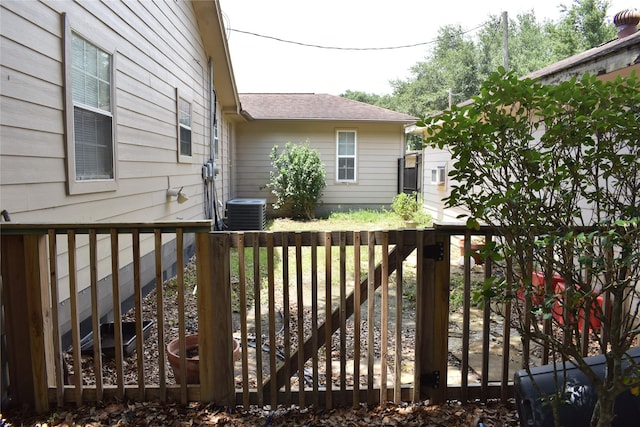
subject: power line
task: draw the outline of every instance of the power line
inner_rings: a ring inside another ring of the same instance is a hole
[[[344,47],[320,45],[295,41],[284,39],[277,37],[247,31],[230,28],[227,30],[230,31],[240,33],[277,41],[306,47],[310,47],[322,49],[335,50],[358,51],[368,51],[391,50],[401,49],[427,45],[436,43],[436,39],[428,41],[410,44],[384,47]],[[461,34],[466,34],[477,30],[489,24],[488,23],[485,23],[466,31],[461,32]]]

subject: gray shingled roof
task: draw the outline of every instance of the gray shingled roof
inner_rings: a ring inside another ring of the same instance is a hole
[[[640,58],[640,32],[620,39],[616,39],[572,56],[535,71],[525,76],[529,78],[540,78],[544,80],[554,75],[574,68],[587,63],[598,61],[608,56],[612,56],[619,52],[628,51],[632,61],[636,60],[635,64]],[[611,69],[604,69],[603,72],[610,72],[623,67],[631,65],[630,63],[621,63],[613,61],[610,65]]]
[[[258,120],[326,120],[365,121],[412,123],[416,121],[416,117],[360,102],[337,96],[326,94],[300,93],[278,94],[266,94],[239,94],[241,104],[243,112],[251,118]]]

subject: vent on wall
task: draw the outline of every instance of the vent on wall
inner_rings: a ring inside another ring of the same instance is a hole
[[[233,231],[250,230],[264,230],[266,223],[266,199],[244,199],[238,198],[227,201],[227,212],[228,228]]]

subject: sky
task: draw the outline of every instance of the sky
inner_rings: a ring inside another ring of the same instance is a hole
[[[252,33],[300,43],[341,48],[382,48],[433,42],[441,26],[458,24],[465,30],[477,29],[491,15],[500,15],[505,10],[512,19],[519,13],[533,10],[539,21],[546,19],[557,21],[560,17],[560,4],[570,4],[571,0],[490,0],[484,1],[468,0],[220,0],[237,88],[240,93],[324,93],[339,95],[349,90],[383,95],[392,93],[389,80],[406,80],[410,75],[410,68],[428,55],[431,43],[401,49],[362,50],[326,49],[289,43],[245,33]],[[609,20],[620,10],[631,8],[640,9],[640,0],[610,0]]]

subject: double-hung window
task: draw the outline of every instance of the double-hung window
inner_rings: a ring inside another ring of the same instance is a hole
[[[357,138],[355,130],[339,130],[337,133],[337,174],[336,178],[337,182],[355,182],[357,174],[356,168]]]
[[[114,91],[114,79],[115,59],[114,54],[90,41],[79,33],[72,31],[68,16],[63,13],[64,33],[65,103],[67,188],[68,194],[78,194],[117,190],[117,174],[116,125]]]
[[[191,127],[192,119],[192,107],[190,102],[182,98],[178,98],[178,112],[179,134],[179,152],[180,156],[186,156],[190,157],[192,154],[192,131]]]
[[[114,179],[113,121],[111,95],[111,55],[95,46],[73,32],[71,45],[72,69],[73,129],[74,138],[75,170],[75,181],[81,181]]]

